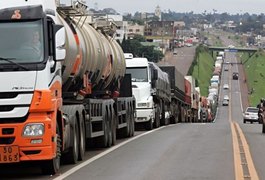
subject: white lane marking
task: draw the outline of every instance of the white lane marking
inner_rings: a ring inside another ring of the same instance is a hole
[[[240,93],[240,99],[241,111],[243,112],[242,98],[242,93]],[[239,80],[237,80],[238,82],[239,92],[241,92],[241,89]],[[236,68],[237,66],[237,72],[239,72],[239,69],[237,64]],[[238,58],[237,61],[238,63]],[[243,66],[243,64],[241,65]],[[243,68],[245,67],[241,67]],[[242,76],[242,75],[241,74],[241,76]],[[245,75],[244,74],[244,76],[245,76]]]
[[[129,139],[128,140],[116,145],[109,149],[87,160],[76,166],[62,174],[58,177],[57,177],[52,180],[62,180],[67,177],[74,173],[80,169],[86,166],[100,158],[104,156],[121,147],[134,140],[158,130],[162,129],[166,127],[174,126],[176,124],[172,124],[174,125],[163,126],[159,128],[152,130],[136,136]]]

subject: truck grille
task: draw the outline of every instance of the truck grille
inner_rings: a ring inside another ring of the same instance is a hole
[[[5,124],[18,123],[22,123],[26,121],[29,115],[28,113],[26,116],[17,118],[0,118],[0,124]]]
[[[14,108],[14,106],[0,106],[0,112],[12,111]]]
[[[22,94],[18,92],[5,92],[3,93],[4,92],[0,93],[0,99],[5,99],[14,98],[18,96],[18,94]]]

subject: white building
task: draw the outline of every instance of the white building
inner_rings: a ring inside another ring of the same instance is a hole
[[[117,41],[122,42],[123,38],[127,39],[128,38],[127,33],[128,22],[127,21],[123,21],[123,16],[121,15],[106,15],[102,18],[106,18],[109,21],[114,22],[117,27],[116,32],[114,35],[114,37]]]

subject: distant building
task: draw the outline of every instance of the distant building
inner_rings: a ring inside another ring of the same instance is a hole
[[[174,27],[178,29],[184,29],[185,25],[185,22],[183,21],[174,21]]]
[[[203,24],[203,29],[212,29],[213,28],[212,24]]]
[[[124,37],[125,39],[129,38],[127,36],[127,29],[128,25],[127,21],[123,21],[123,16],[121,15],[106,15],[100,18],[105,18],[109,21],[114,22],[117,27],[116,31],[114,35],[114,37],[117,41],[122,42]]]
[[[144,36],[145,25],[144,27],[144,25],[132,24],[129,23],[127,29],[127,34],[128,38],[133,38],[135,35],[139,35]]]
[[[175,38],[176,34],[176,30],[181,29],[182,29],[185,27],[185,23],[184,22],[172,21],[151,21],[146,24],[145,33],[145,38],[150,42],[159,42],[160,44],[160,48],[164,51],[170,47],[170,41]]]
[[[160,22],[162,20],[162,16],[161,9],[158,5],[155,10],[155,17],[156,15],[159,19]]]
[[[176,36],[176,30],[179,30],[184,29],[185,25],[186,24],[182,21],[152,21],[147,23],[145,31],[145,36],[147,36],[147,40],[149,38],[154,39],[152,38],[158,39],[156,38],[161,39],[162,37],[165,39],[170,39]]]

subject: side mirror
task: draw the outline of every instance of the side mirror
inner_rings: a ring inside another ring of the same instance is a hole
[[[65,29],[66,28],[62,27],[56,31],[55,36],[55,43],[56,55],[56,59],[57,61],[61,61],[65,59],[66,54],[65,45]]]

